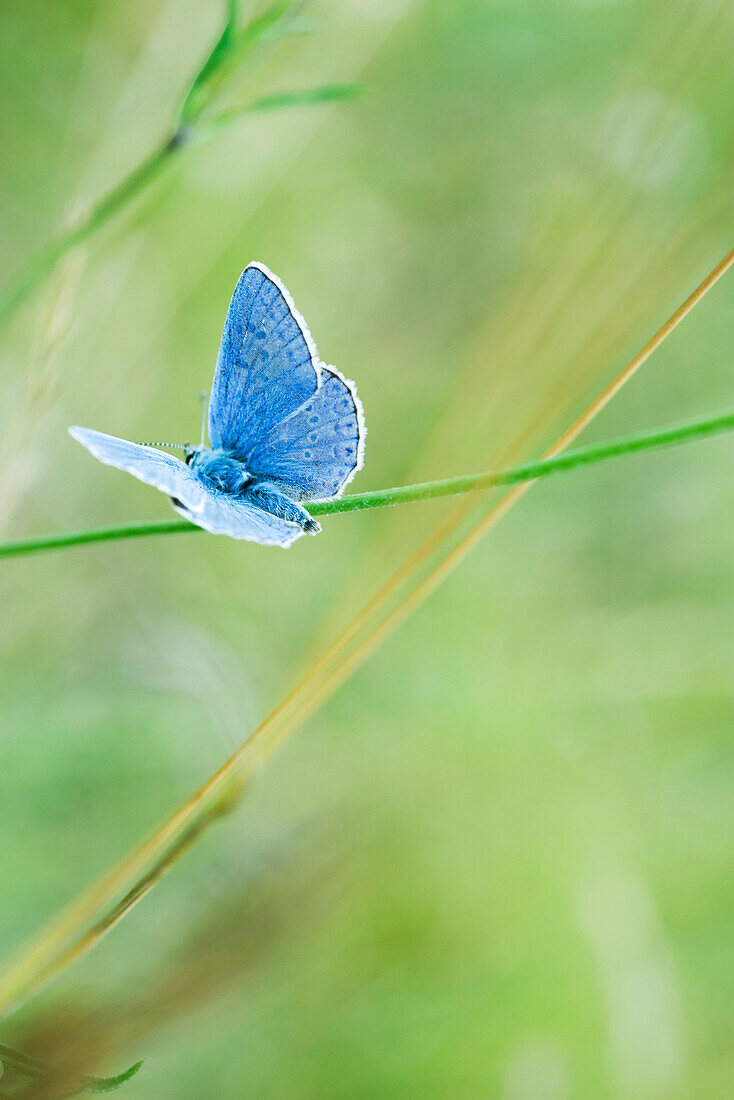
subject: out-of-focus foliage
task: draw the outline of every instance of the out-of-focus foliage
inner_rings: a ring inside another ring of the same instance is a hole
[[[146,1065],[121,1095],[278,1097],[717,1098],[731,1091],[734,774],[731,636],[734,546],[731,442],[718,440],[542,485],[255,780],[236,816],[219,826],[93,955],[24,1011],[2,1037],[11,1045],[78,1005],[102,1031],[100,1073],[145,1056]],[[71,422],[143,440],[196,437],[199,391],[209,383],[228,297],[245,262],[260,258],[286,280],[325,358],[358,382],[370,432],[359,490],[489,467],[535,454],[664,318],[731,244],[733,12],[713,0],[321,1],[303,11],[304,28],[253,69],[242,99],[359,83],[365,99],[257,113],[179,156],[171,171],[61,266],[1,335],[2,536],[167,516],[160,495],[93,462],[65,434]],[[0,947],[4,956],[202,782],[280,697],[296,675],[436,524],[448,506],[436,501],[409,510],[329,518],[322,535],[283,553],[213,537],[113,544],[2,565],[0,773],[2,782]],[[117,181],[162,139],[187,81],[221,29],[222,6],[183,0],[9,0],[0,11],[0,172],[4,281],[70,217]],[[602,438],[730,407],[732,283],[724,281],[617,399],[590,434]]]

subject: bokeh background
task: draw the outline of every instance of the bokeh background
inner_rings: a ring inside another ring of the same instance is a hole
[[[74,1021],[92,1019],[109,1040],[99,1072],[148,1059],[126,1095],[142,1098],[494,1097],[510,1099],[725,1097],[734,1091],[734,702],[732,687],[734,444],[723,440],[627,460],[539,485],[260,772],[235,815],[217,827],[94,953],[8,1022],[1,1037],[48,1053]],[[170,515],[161,495],[95,462],[65,434],[74,422],[140,440],[196,438],[199,391],[209,384],[228,298],[245,262],[260,258],[286,281],[325,358],[358,382],[370,434],[359,490],[474,470],[539,453],[728,250],[732,234],[734,8],[717,0],[323,0],[300,13],[300,31],[255,58],[241,82],[249,95],[351,80],[367,88],[361,101],[258,114],[183,152],[148,190],[57,269],[0,333],[2,538]],[[0,947],[6,956],[193,791],[255,727],[317,653],[450,513],[448,502],[335,518],[287,552],[196,534],[102,545],[2,564],[0,631]],[[140,162],[168,131],[182,92],[220,27],[223,5],[213,0],[4,0],[0,14],[0,200],[4,284],[59,228]],[[731,275],[700,306],[583,437],[591,441],[733,407]]]

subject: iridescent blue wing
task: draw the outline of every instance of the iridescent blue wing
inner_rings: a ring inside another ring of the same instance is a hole
[[[79,427],[70,427],[69,433],[103,463],[127,471],[138,479],[159,489],[170,497],[178,499],[192,512],[199,512],[203,507],[205,490],[190,468],[178,459],[166,453],[97,431]]]
[[[245,539],[267,545],[276,545],[287,547],[305,533],[300,526],[277,517],[251,503],[214,491],[204,490],[204,507],[199,511],[190,511],[184,506],[172,501],[174,509],[193,523],[215,534],[222,534],[238,539]]]
[[[213,533],[273,545],[287,546],[304,533],[300,526],[272,515],[255,505],[238,500],[205,486],[187,465],[166,453],[93,430],[72,426],[69,433],[81,443],[100,461],[128,472],[140,480],[157,488],[170,497],[175,509],[193,523]]]
[[[263,264],[251,263],[241,275],[230,304],[220,346],[208,409],[208,427],[211,446],[225,448],[243,460],[254,445],[314,394],[319,383],[319,365],[317,351],[303,319],[296,309],[285,287]]]
[[[330,368],[321,366],[322,380],[317,392],[289,417],[277,425],[252,448],[246,457],[246,464],[250,473],[258,477],[266,477],[285,486],[291,495],[300,500],[324,499],[338,495],[362,465],[365,431],[362,410],[354,385]]]

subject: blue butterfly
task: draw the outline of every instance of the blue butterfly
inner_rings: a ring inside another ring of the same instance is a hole
[[[305,533],[318,534],[320,527],[299,502],[337,497],[362,466],[365,432],[362,409],[354,384],[333,368],[323,365],[304,321],[283,284],[263,264],[253,262],[243,271],[234,292],[226,318],[208,408],[208,431],[211,447],[204,446],[204,425],[200,447],[184,446],[185,462],[149,445],[140,445],[86,428],[72,427],[69,433],[103,463],[118,467],[167,494],[177,512],[207,531],[285,547]]]

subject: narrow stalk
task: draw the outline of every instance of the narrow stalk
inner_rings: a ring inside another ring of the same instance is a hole
[[[172,134],[135,169],[116,185],[69,228],[52,240],[35,255],[0,294],[0,323],[5,320],[52,270],[66,253],[86,240],[124,206],[134,198],[155,178],[181,147],[198,134],[198,125],[211,108],[216,108],[216,93],[227,77],[262,43],[277,41],[276,30],[288,14],[292,0],[279,0],[241,29],[237,29],[237,0],[226,0],[224,27],[205,60],[195,75],[179,108]],[[252,105],[252,109],[293,105],[299,102],[316,103],[348,96],[345,89],[328,87],[279,97],[268,97]],[[235,112],[220,120],[220,125],[237,120],[243,112]],[[202,127],[200,136],[206,136],[206,127]]]
[[[51,272],[61,257],[76,246],[84,242],[99,228],[156,177],[183,143],[184,133],[174,135],[150,155],[134,170],[93,206],[83,218],[44,247],[16,277],[14,281],[0,295],[0,323],[14,311],[34,288]]]
[[[675,446],[734,430],[734,412],[650,432],[643,433],[580,449],[550,458],[499,470],[355,494],[329,501],[315,502],[308,507],[311,515],[320,516],[393,506],[538,480],[586,466],[596,465],[615,457]],[[155,535],[200,531],[186,520],[129,524],[0,543],[0,557],[19,556],[88,543]]]
[[[234,777],[218,801],[208,808],[186,829],[177,837],[173,843],[123,898],[81,937],[72,943],[65,952],[61,953],[38,978],[39,989],[50,983],[57,974],[81,959],[137,906],[187,852],[209,825],[232,812],[238,804],[244,785],[241,777]]]
[[[86,543],[97,542],[161,534],[169,534],[185,532],[195,532],[202,530],[185,520],[173,521],[127,524],[40,537],[11,541],[0,544],[0,557],[10,557],[69,547]]]
[[[669,428],[622,438],[603,444],[582,448],[551,458],[484,473],[465,475],[437,481],[357,494],[310,506],[309,510],[314,516],[362,510],[420,501],[500,486],[511,485],[544,478],[586,466],[594,465],[618,456],[674,446],[712,435],[725,433],[734,429],[734,412]]]

